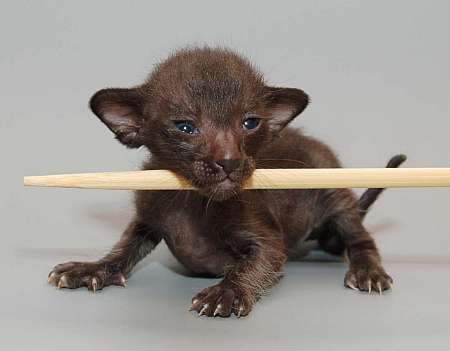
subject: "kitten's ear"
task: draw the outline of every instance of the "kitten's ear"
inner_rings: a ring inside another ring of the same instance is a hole
[[[109,89],[103,89],[94,94],[90,100],[90,108],[109,129],[115,133],[117,139],[126,146],[132,148],[136,148],[142,145],[141,129],[143,125],[143,97],[136,89],[107,88]]]
[[[291,88],[270,87],[266,86],[264,91],[266,111],[269,115],[269,120],[268,122],[272,131],[277,132],[281,131],[282,129],[305,109],[309,102],[309,97],[305,92],[299,89]]]

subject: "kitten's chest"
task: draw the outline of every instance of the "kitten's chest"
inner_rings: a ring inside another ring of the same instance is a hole
[[[210,207],[207,210],[204,205],[197,203],[189,203],[184,206],[178,206],[167,212],[160,224],[165,234],[164,239],[174,256],[185,266],[189,269],[197,273],[206,273],[216,275],[220,275],[224,272],[224,267],[232,262],[233,256],[231,251],[226,244],[224,227],[223,216],[221,222],[216,219],[221,216],[215,209]]]

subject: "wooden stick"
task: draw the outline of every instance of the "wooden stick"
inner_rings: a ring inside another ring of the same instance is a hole
[[[337,169],[257,169],[249,180],[244,185],[244,189],[307,189],[330,188],[374,188],[397,187],[450,187],[450,168],[391,168]],[[149,170],[145,171],[117,172],[75,174],[24,177],[24,185],[29,186],[58,187],[130,190],[193,190],[194,188],[187,180],[167,170]]]

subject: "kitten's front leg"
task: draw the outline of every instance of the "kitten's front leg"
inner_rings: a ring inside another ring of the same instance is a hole
[[[269,230],[250,231],[242,231],[233,236],[232,250],[237,253],[238,258],[234,265],[227,270],[224,279],[219,283],[203,290],[193,298],[190,310],[197,311],[199,315],[228,317],[233,313],[238,317],[247,315],[251,310],[254,304],[259,298],[264,293],[280,279],[283,266],[286,260],[283,245],[280,236]]]
[[[98,261],[90,262],[69,262],[57,265],[53,269],[50,273],[48,279],[49,283],[61,288],[77,288],[85,286],[92,291],[98,290],[110,285],[116,285],[125,286],[126,279],[135,265],[143,258],[160,242],[161,238],[156,232],[152,230],[145,224],[138,221],[131,222],[119,241],[107,255]]]

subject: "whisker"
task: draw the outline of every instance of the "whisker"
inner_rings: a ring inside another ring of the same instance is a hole
[[[257,159],[256,160],[256,164],[261,163],[261,162],[259,161],[279,161],[292,162],[308,167],[312,167],[311,165],[305,162],[298,160],[294,159],[282,158],[259,158]],[[263,162],[262,162],[263,165],[265,163]]]
[[[216,186],[213,191],[211,195],[208,198],[208,199],[205,210],[205,217],[207,214],[208,208],[210,203],[218,190],[218,186]]]

